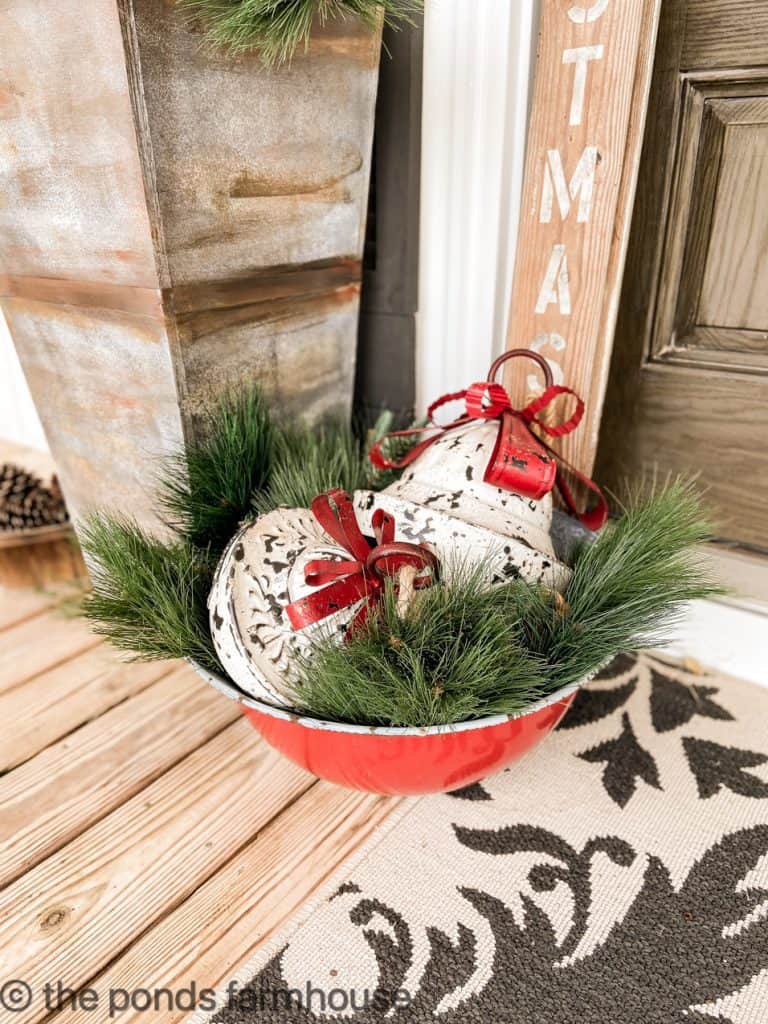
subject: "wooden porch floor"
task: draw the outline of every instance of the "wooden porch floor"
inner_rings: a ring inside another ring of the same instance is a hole
[[[12,1013],[0,1008],[0,1020],[23,1024],[47,1019],[69,1023],[108,1020],[104,1007],[109,989],[217,987],[288,919],[386,816],[395,801],[320,784],[269,749],[234,706],[178,663],[127,666],[80,621],[62,616],[50,594],[0,590],[0,985],[17,978],[31,988],[31,1005]],[[59,983],[69,989],[94,988],[99,994],[99,1011],[47,1008],[44,988]],[[188,1011],[128,1011],[119,1015],[120,1022],[184,1020]]]

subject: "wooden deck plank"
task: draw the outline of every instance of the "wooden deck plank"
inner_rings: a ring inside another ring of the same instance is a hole
[[[100,976],[87,985],[98,993],[99,1007],[109,1006],[109,991],[166,988],[176,991],[194,981],[199,989],[225,985],[235,969],[245,961],[288,920],[342,862],[372,833],[397,803],[396,799],[345,790],[320,782],[275,820],[262,833],[170,915],[163,919]],[[94,1014],[66,1007],[53,1019],[58,1024],[88,1024]],[[168,1011],[165,1004],[159,1012],[152,1011],[153,1024],[176,1024],[189,1016],[186,1009]],[[119,1015],[121,1024],[141,1024],[147,1014],[129,1009]]]
[[[55,611],[42,614],[4,630],[0,636],[0,693],[6,692],[39,674],[99,644],[101,640],[84,621],[68,617]]]
[[[51,608],[56,602],[54,595],[50,592],[26,588],[10,588],[0,585],[0,631],[1,631],[42,613]]]
[[[239,717],[238,709],[195,676],[187,666],[182,666],[153,686],[76,731],[0,780],[0,886],[5,885],[44,859],[122,803]]]
[[[13,1016],[16,1024],[39,1021],[46,1015],[42,987],[55,978],[74,988],[82,986],[163,915],[178,906],[259,832],[276,814],[313,784],[314,779],[268,748],[244,719],[229,727],[86,832],[0,892],[0,978],[23,978],[33,990],[31,1006]]]
[[[127,663],[109,646],[102,644],[0,695],[0,721],[9,725],[0,739],[0,771],[5,771],[29,759],[57,740],[147,687],[171,671],[175,664],[171,662]]]

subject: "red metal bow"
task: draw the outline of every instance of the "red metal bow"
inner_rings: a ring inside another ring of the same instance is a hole
[[[318,496],[313,500],[311,508],[316,520],[328,535],[353,556],[353,560],[318,559],[308,562],[305,568],[305,580],[310,586],[323,588],[286,606],[286,613],[294,629],[300,630],[362,600],[362,605],[347,630],[347,637],[364,623],[383,597],[386,577],[396,577],[403,567],[410,566],[418,570],[430,570],[414,578],[413,586],[418,589],[429,586],[437,574],[438,561],[435,555],[424,546],[405,542],[395,542],[395,518],[381,509],[374,511],[372,522],[376,540],[375,545],[361,533],[351,499],[344,490],[334,489]]]
[[[581,421],[584,410],[584,402],[571,388],[553,384],[550,366],[540,354],[528,349],[515,349],[504,354],[493,363],[486,381],[474,383],[469,388],[445,395],[433,402],[427,410],[428,426],[419,428],[393,432],[375,443],[368,456],[378,469],[406,467],[447,431],[483,419],[499,421],[498,435],[483,478],[489,484],[538,500],[556,486],[570,512],[587,528],[598,531],[604,524],[609,513],[606,499],[595,482],[574,468],[530,429],[534,423],[550,437],[561,437],[573,431]],[[521,409],[514,408],[505,388],[494,380],[501,365],[509,359],[521,356],[534,359],[544,371],[546,388],[540,396]],[[576,409],[567,420],[555,426],[546,424],[538,415],[560,394],[572,395],[576,400]],[[411,437],[431,428],[438,431],[414,446],[400,459],[391,459],[383,454],[382,444],[391,437]],[[596,495],[597,503],[590,509],[580,513],[563,476],[564,468]],[[434,414],[441,406],[459,399],[465,399],[466,414],[444,427],[434,422]]]

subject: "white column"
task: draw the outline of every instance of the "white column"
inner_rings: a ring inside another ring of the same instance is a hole
[[[535,55],[539,0],[427,0],[425,20],[420,247],[420,308],[417,341],[417,407],[420,412],[435,397],[483,378],[492,359],[503,350],[511,286],[522,180],[530,85]]]

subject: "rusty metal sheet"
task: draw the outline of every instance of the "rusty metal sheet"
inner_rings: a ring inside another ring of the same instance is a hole
[[[89,0],[86,13],[80,0],[4,0],[0,7],[0,265],[7,274],[71,278],[152,288],[158,284],[127,80],[120,22],[114,0]]]
[[[266,320],[249,320],[242,323],[207,324],[205,330],[187,337],[185,347],[186,409],[194,425],[211,393],[218,393],[234,382],[251,381],[260,383],[277,414],[285,418],[302,416],[313,422],[329,414],[346,414],[349,410],[355,351],[348,341],[356,332],[358,305],[356,293],[348,293],[326,301],[291,308],[286,315],[278,315]]]
[[[302,410],[311,417],[324,410],[350,411],[357,337],[357,312],[381,37],[354,19],[332,22],[314,34],[308,53],[298,53],[289,67],[266,71],[257,55],[234,56],[203,45],[201,29],[165,0],[149,0],[130,9],[131,31],[126,33],[129,65],[141,83],[143,152],[150,154],[157,201],[150,211],[161,221],[164,250],[162,263],[167,304],[178,321],[179,359],[183,367],[185,425],[192,430],[200,409],[226,380],[258,379],[280,409]],[[293,352],[303,353],[298,366]]]
[[[163,327],[152,318],[111,311],[89,310],[10,298],[3,307],[46,433],[51,441],[66,498],[76,515],[100,507],[131,513],[148,526],[157,527],[151,494],[157,473],[157,457],[179,447],[181,440],[181,423],[172,364]]]
[[[138,52],[130,58],[139,62],[171,283],[176,285],[230,276],[251,268],[303,263],[330,258],[361,256],[370,166],[380,38],[352,18],[330,23],[315,33],[308,53],[298,52],[289,66],[267,71],[256,54],[236,57],[202,44],[202,34],[176,6],[162,0],[145,0],[134,8]]]

